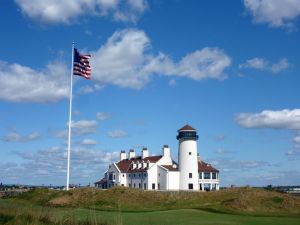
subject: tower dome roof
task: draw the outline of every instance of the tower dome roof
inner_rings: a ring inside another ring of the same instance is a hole
[[[182,131],[196,131],[196,129],[195,129],[188,124],[187,124],[178,130],[179,132]]]

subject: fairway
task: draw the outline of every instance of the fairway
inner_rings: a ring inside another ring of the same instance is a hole
[[[235,215],[216,213],[207,212],[199,210],[189,209],[183,209],[181,210],[160,211],[152,212],[144,212],[138,213],[134,212],[95,212],[83,210],[80,214],[84,217],[88,214],[96,219],[103,219],[108,222],[112,222],[116,224],[124,224],[129,225],[136,224],[147,225],[151,224],[155,225],[194,224],[205,225],[209,224],[226,225],[270,225],[283,225],[287,224],[292,225],[300,225],[300,218],[274,217],[263,217],[247,216]]]
[[[38,218],[37,221],[30,223],[31,224],[112,224],[110,225],[118,224],[130,225],[134,224],[147,225],[164,225],[197,224],[204,225],[208,224],[229,225],[278,225],[283,225],[287,224],[292,225],[296,225],[300,224],[300,217],[270,217],[260,216],[238,215],[219,213],[203,211],[204,210],[188,209],[168,210],[162,211],[140,212],[103,211],[77,208],[66,208],[46,207],[15,201],[11,201],[11,199],[0,199],[0,224],[20,224],[20,222],[15,222],[13,217],[11,220],[3,220],[5,213],[27,217],[27,215],[33,215]],[[42,218],[48,218],[49,222],[47,223]],[[44,221],[40,223],[40,220]]]

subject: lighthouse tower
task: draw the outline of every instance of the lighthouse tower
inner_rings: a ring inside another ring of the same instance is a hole
[[[196,130],[187,124],[185,126],[178,130],[177,140],[179,141],[178,159],[180,176],[179,185],[180,190],[199,190],[198,173],[197,148],[197,142],[198,136]]]

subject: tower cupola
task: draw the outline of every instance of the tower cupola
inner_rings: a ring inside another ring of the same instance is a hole
[[[194,141],[198,140],[198,137],[196,129],[192,128],[191,126],[187,124],[188,125],[186,125],[180,129],[178,131],[177,140],[181,141],[186,140],[196,140]]]

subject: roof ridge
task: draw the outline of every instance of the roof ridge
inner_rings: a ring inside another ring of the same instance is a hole
[[[188,124],[186,124],[186,125],[179,129],[178,131],[196,131],[196,129],[195,129]]]

